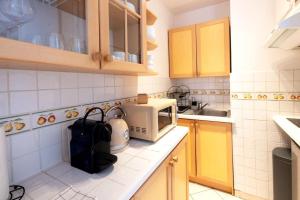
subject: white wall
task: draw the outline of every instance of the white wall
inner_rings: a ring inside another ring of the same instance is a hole
[[[201,8],[187,12],[175,15],[174,18],[174,22],[173,27],[177,27],[195,24],[212,20],[217,19],[223,18],[229,16],[230,16],[230,5],[229,1],[218,4]]]
[[[233,131],[234,167],[235,189],[245,193],[260,197],[264,199],[273,199],[272,150],[276,147],[289,147],[289,139],[276,125],[273,121],[273,116],[278,114],[299,116],[300,112],[300,103],[292,100],[291,95],[300,93],[299,69],[300,67],[300,51],[287,51],[276,49],[269,49],[264,46],[267,36],[272,30],[276,23],[275,0],[253,0],[249,1],[231,0],[230,7],[231,20],[232,66],[232,71],[230,84],[232,96],[239,96],[231,99],[231,107],[232,115],[236,120]],[[274,98],[274,94],[282,94],[284,99],[279,101]],[[260,100],[256,99],[258,95],[266,96],[268,99]],[[251,95],[252,99],[244,99],[244,95]]]
[[[299,51],[289,51],[291,52],[275,49],[269,49],[264,46],[267,38],[276,24],[275,15],[275,1],[271,0],[255,0],[247,1],[231,0],[230,8],[231,16],[232,60],[233,72],[238,71],[244,71],[246,70],[251,71],[255,70],[259,71],[263,70],[282,69],[299,67],[300,58]]]

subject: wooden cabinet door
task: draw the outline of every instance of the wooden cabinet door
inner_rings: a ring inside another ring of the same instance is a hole
[[[231,193],[233,189],[233,180],[232,157],[232,145],[231,124],[215,122],[201,121],[196,121],[196,145],[197,179],[199,183]]]
[[[188,149],[187,147],[188,155],[188,167],[189,177],[195,177],[196,175],[196,147],[195,128],[195,124],[194,120],[179,119],[177,123],[180,126],[184,126],[189,128],[188,139]]]
[[[227,17],[226,19],[214,21],[202,24],[196,25],[197,45],[197,70],[199,76],[229,76],[230,72],[230,41],[229,24],[229,20]]]
[[[196,68],[196,38],[195,25],[186,27],[174,29],[169,31],[169,50],[170,72],[170,78],[185,78],[194,77],[197,75]]]
[[[137,200],[168,200],[169,193],[168,182],[168,173],[169,163],[167,159],[161,166],[160,166],[148,180],[142,187],[134,196],[132,199]]]
[[[188,192],[189,194],[188,187],[188,179],[187,158],[187,138],[185,138],[176,148],[173,152],[171,156],[170,165],[170,175],[171,193],[171,199],[169,200],[188,200]]]
[[[100,63],[98,59],[93,59],[95,54],[99,53],[99,18],[98,1],[85,0],[81,1],[71,0],[58,3],[55,1],[43,1],[35,0],[31,1],[33,9],[32,18],[19,25],[11,24],[15,28],[1,30],[0,44],[0,66],[24,69],[57,70],[60,71],[98,71],[100,68]]]
[[[147,49],[146,26],[146,2],[142,0],[129,1],[135,6],[135,11],[127,7],[123,1],[115,0],[100,0],[100,32],[101,44],[100,42],[101,50],[101,70],[105,72],[123,74],[143,73],[147,71]]]

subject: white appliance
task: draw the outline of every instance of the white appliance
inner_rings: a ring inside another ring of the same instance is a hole
[[[124,119],[123,119],[126,115],[122,108],[115,106],[113,106],[107,111],[106,116],[107,117],[109,116],[109,112],[110,113],[114,110],[118,110],[122,113],[120,115],[114,114],[113,118],[112,118],[107,122],[111,125],[112,129],[111,141],[110,144],[112,153],[116,153],[120,151],[128,145],[129,139],[129,131],[128,126]]]
[[[9,182],[7,165],[6,152],[5,136],[4,132],[3,127],[0,126],[0,175],[1,179],[0,184],[0,199],[2,200],[8,199],[9,195]]]
[[[125,119],[129,126],[130,137],[151,141],[156,141],[176,126],[177,122],[176,113],[176,99],[149,99],[148,103],[144,104],[128,103],[123,105],[123,108],[127,115]]]
[[[300,3],[298,3],[287,15],[283,20],[281,20],[277,26],[272,32],[269,37],[267,41],[267,47],[272,48],[279,48],[288,50],[292,49],[296,49],[300,48]]]

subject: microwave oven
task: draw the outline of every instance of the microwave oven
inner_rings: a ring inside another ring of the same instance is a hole
[[[146,104],[128,103],[123,105],[123,108],[127,115],[126,114],[125,120],[128,124],[129,128],[130,137],[135,138],[151,141],[155,142],[172,129],[177,125],[177,118],[176,113],[177,105],[175,99],[149,99],[148,103]]]

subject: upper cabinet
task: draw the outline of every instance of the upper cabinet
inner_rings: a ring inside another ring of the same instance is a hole
[[[169,39],[170,75],[171,78],[189,78],[197,76],[203,77],[212,76],[229,76],[230,72],[230,33],[229,18],[224,18],[226,19],[217,20],[205,23],[187,27],[174,29],[169,32]]]
[[[125,1],[115,0],[100,0],[100,13],[102,13],[100,19],[101,54],[101,69],[105,71],[130,72],[143,72],[147,70],[147,55],[146,22],[146,6],[144,1],[138,0],[129,0]]]
[[[170,72],[170,78],[179,78],[194,77],[197,75],[196,62],[196,30],[194,25],[186,27],[175,29],[169,31],[169,50]]]
[[[99,69],[99,60],[93,58],[93,54],[99,52],[99,28],[98,1],[76,0],[63,1],[59,0],[48,1],[42,0],[21,0],[17,1],[3,0],[0,3],[0,61],[1,65],[19,68],[30,68],[74,70],[78,68],[85,70],[92,70]]]
[[[98,1],[78,0],[20,0],[16,1],[8,0],[0,0],[0,67],[6,67],[26,69],[54,70],[63,71],[74,71],[137,75],[140,73],[147,74],[148,70],[147,65],[147,40],[146,35],[147,15],[146,2],[143,0],[102,0]]]
[[[229,25],[229,21],[227,17],[226,19],[214,21],[202,24],[198,24],[196,27],[197,41],[197,67],[199,76],[229,76],[230,72],[230,40]]]

